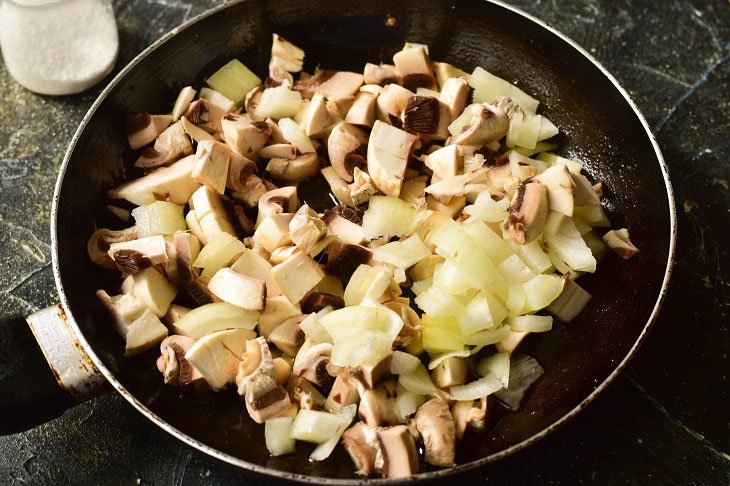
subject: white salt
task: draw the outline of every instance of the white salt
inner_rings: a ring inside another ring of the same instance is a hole
[[[61,0],[57,1],[39,0],[5,0],[0,7],[0,44],[6,65],[11,75],[21,84],[31,90],[42,94],[57,95],[76,93],[91,87],[105,77],[113,69],[118,51],[118,33],[112,9],[108,0]]]

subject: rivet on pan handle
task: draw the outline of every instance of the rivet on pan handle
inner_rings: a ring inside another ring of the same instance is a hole
[[[90,399],[103,393],[107,385],[106,379],[96,368],[86,353],[69,325],[61,304],[56,304],[30,315],[26,319],[58,383],[77,403]]]

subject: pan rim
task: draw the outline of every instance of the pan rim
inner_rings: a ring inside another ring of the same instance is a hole
[[[658,161],[667,193],[670,221],[670,233],[669,248],[664,276],[656,302],[642,331],[626,355],[610,374],[587,396],[560,418],[541,431],[503,450],[473,461],[444,469],[415,474],[409,478],[397,480],[381,478],[341,479],[312,476],[283,471],[252,463],[223,452],[199,441],[171,425],[148,408],[125,388],[101,360],[84,336],[75,320],[65,293],[61,278],[58,257],[57,213],[61,190],[69,163],[77,143],[89,120],[110,92],[126,75],[136,65],[159,46],[174,36],[198,22],[228,7],[249,0],[233,0],[210,9],[192,18],[165,34],[140,53],[122,69],[101,92],[81,121],[69,144],[60,168],[53,195],[51,217],[51,252],[53,273],[60,299],[71,327],[94,364],[116,390],[141,413],[161,428],[183,442],[213,457],[246,470],[276,478],[304,483],[328,485],[333,484],[361,485],[384,484],[392,485],[439,478],[469,471],[508,456],[525,448],[550,434],[574,417],[596,398],[622,372],[641,346],[657,317],[666,294],[673,267],[677,234],[677,220],[675,199],[666,164],[656,139],[647,121],[628,93],[611,73],[585,49],[567,36],[538,18],[501,0],[484,0],[521,16],[556,36],[590,61],[615,87],[634,112],[649,138]]]

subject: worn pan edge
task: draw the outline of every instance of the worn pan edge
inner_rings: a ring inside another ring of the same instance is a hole
[[[645,118],[628,93],[611,73],[587,51],[574,41],[540,19],[500,0],[484,0],[520,15],[545,29],[565,42],[595,65],[616,88],[635,113],[649,138],[660,166],[667,193],[670,221],[670,233],[669,250],[664,276],[659,295],[647,322],[637,340],[617,367],[585,398],[561,418],[546,428],[521,442],[501,451],[480,459],[445,469],[418,474],[403,480],[392,480],[376,478],[343,480],[303,475],[274,469],[252,463],[219,451],[191,437],[168,423],[149,409],[128,391],[105,365],[85,338],[74,318],[61,279],[58,255],[57,219],[58,203],[69,161],[77,143],[89,120],[110,92],[125,76],[137,64],[160,45],[197,22],[230,6],[247,0],[233,0],[208,10],[187,21],[164,35],[140,53],[116,75],[100,94],[85,115],[70,142],[60,168],[53,195],[51,217],[51,252],[53,273],[60,299],[69,319],[70,325],[95,365],[117,391],[138,410],[164,430],[185,443],[218,459],[239,467],[276,478],[314,484],[341,484],[356,485],[387,484],[391,485],[411,483],[415,480],[434,479],[474,469],[512,454],[547,436],[580,412],[621,373],[638,350],[656,319],[665,296],[672,271],[676,245],[677,227],[676,209],[672,185],[669,178],[667,166],[657,142]]]

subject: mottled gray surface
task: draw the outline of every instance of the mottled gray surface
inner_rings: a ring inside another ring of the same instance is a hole
[[[527,450],[459,480],[480,484],[574,484],[584,482],[648,484],[729,484],[730,478],[730,423],[727,370],[730,347],[727,312],[730,301],[729,259],[730,197],[730,120],[730,3],[726,0],[703,1],[575,0],[523,0],[512,2],[556,26],[590,51],[612,71],[633,96],[653,127],[669,165],[679,207],[679,246],[673,281],[659,320],[630,368],[584,412],[556,433]],[[24,433],[0,437],[0,484],[263,484],[240,471],[208,457],[172,439],[140,415],[117,394],[109,394],[71,410],[53,422]],[[0,254],[0,318],[30,312],[57,300],[50,268],[49,216],[52,190],[65,147],[100,88],[74,97],[52,98],[31,94],[14,83],[0,63]],[[122,0],[115,2],[122,48],[117,69],[163,33],[218,2],[210,0]]]

